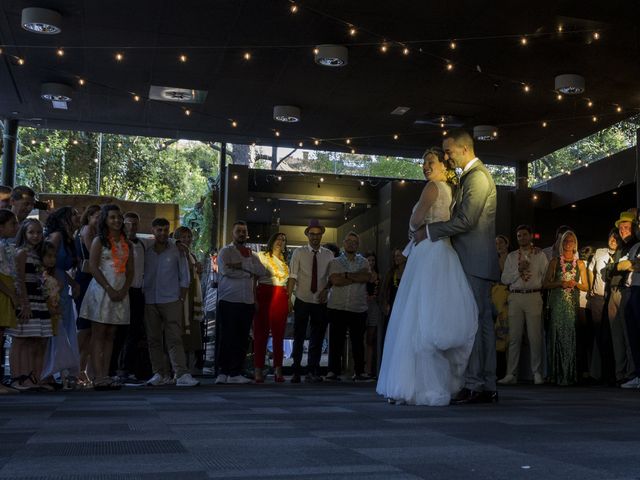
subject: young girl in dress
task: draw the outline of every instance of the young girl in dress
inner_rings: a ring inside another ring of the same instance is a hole
[[[93,277],[85,295],[79,315],[91,321],[91,349],[90,360],[94,376],[94,389],[99,390],[116,389],[121,387],[109,377],[109,368],[117,325],[129,325],[130,319],[129,289],[133,280],[134,269],[132,247],[126,238],[122,214],[118,206],[114,205],[102,205],[98,229],[98,236],[93,240],[90,251],[90,267]]]
[[[42,268],[43,266],[42,279],[43,291],[50,316],[53,333],[55,336],[62,317],[61,297],[61,293],[64,287],[63,283],[56,277],[57,248],[53,243],[46,241],[43,244],[41,254]]]
[[[17,218],[10,210],[4,209],[0,209],[0,342],[4,343],[4,333],[6,328],[11,328],[16,326],[17,321],[15,313],[15,309],[18,303],[15,282],[16,275],[15,262],[16,249],[11,243],[17,232],[18,226]],[[0,395],[11,393],[17,393],[17,390],[5,387],[0,383]]]
[[[50,385],[41,383],[41,374],[43,366],[46,341],[45,339],[52,336],[51,319],[43,289],[41,272],[42,268],[40,255],[43,239],[43,226],[37,219],[26,219],[21,225],[16,238],[16,247],[18,251],[16,255],[17,286],[19,302],[17,326],[7,331],[12,338],[11,358],[12,382],[12,387],[19,390],[29,390],[33,389],[50,391],[54,389]]]

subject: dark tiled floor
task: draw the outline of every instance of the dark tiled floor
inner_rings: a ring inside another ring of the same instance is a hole
[[[277,479],[452,479],[640,479],[640,392],[601,388],[504,387],[500,404],[436,408],[388,405],[374,393],[374,385],[282,385],[266,384],[243,386],[204,386],[194,389],[159,388],[128,389],[117,392],[81,392],[49,394],[27,394],[0,398],[0,478],[61,479],[65,478],[130,479],[272,478]]]

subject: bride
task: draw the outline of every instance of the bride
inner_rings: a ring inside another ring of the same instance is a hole
[[[448,405],[451,398],[463,385],[464,374],[476,334],[478,313],[476,304],[458,257],[450,242],[448,238],[437,242],[423,241],[414,246],[412,240],[408,249],[410,253],[392,310],[385,341],[377,391],[391,402],[436,406]],[[425,151],[423,169],[427,182],[418,202],[414,207],[410,222],[410,229],[414,232],[428,223],[449,220],[452,200],[452,185],[447,178],[455,178],[445,164],[443,152],[436,147]]]

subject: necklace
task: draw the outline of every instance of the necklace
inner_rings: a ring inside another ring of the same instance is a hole
[[[289,274],[288,266],[285,261],[276,262],[275,259],[276,257],[272,254],[267,253],[263,256],[266,259],[267,263],[270,268],[268,269],[272,275],[278,283],[282,283],[288,278]]]
[[[116,273],[126,273],[126,265],[128,260],[129,254],[129,248],[128,243],[121,234],[119,240],[117,241],[110,237],[109,239],[110,243],[112,257],[114,265],[114,269]]]
[[[520,273],[520,277],[524,282],[528,282],[531,278],[532,275],[530,270],[528,269]],[[530,256],[531,256],[533,252],[531,248],[527,246],[528,252],[524,257],[524,261],[530,262]],[[523,261],[522,249],[518,249],[518,262],[519,264]]]
[[[575,275],[575,271],[577,263],[577,258],[573,257],[571,264],[572,267],[570,271],[567,271],[567,263],[565,260],[564,255],[561,255],[560,257],[561,273],[562,271],[561,280],[564,281],[568,281],[572,280],[573,276]],[[572,288],[564,288],[565,294],[569,294],[572,290]]]

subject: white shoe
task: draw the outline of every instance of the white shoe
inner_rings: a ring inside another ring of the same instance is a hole
[[[517,383],[517,378],[513,375],[509,374],[497,382],[498,384],[505,385],[512,385]]]
[[[217,384],[226,384],[227,382],[228,376],[223,374],[219,374],[216,378],[214,383]]]
[[[246,384],[253,383],[253,381],[241,375],[237,375],[235,376],[229,376],[227,379],[227,383],[230,384]]]
[[[534,373],[534,384],[536,385],[540,385],[544,384],[544,379],[540,373]]]
[[[145,383],[148,385],[153,386],[157,386],[164,385],[165,379],[166,378],[158,373],[156,373]]]
[[[194,379],[191,374],[187,373],[177,378],[176,382],[176,386],[181,387],[194,387],[199,385],[200,383],[199,381]]]
[[[632,379],[625,383],[621,384],[621,388],[628,389],[639,389],[640,387],[640,377],[636,377]]]

